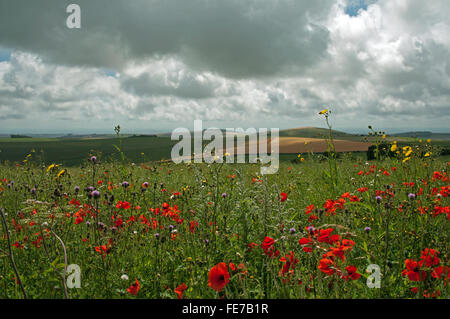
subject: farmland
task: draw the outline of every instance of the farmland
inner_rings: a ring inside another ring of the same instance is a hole
[[[112,161],[119,160],[120,156],[115,147],[119,142],[117,138],[112,135],[102,135],[98,136],[65,138],[52,137],[38,138],[10,138],[6,137],[0,138],[0,162],[22,162],[29,153],[34,149],[35,159],[47,165],[57,163],[73,167],[85,164],[89,155],[95,154],[104,161]],[[296,160],[298,153],[322,153],[327,152],[327,145],[326,141],[329,131],[321,128],[311,128],[307,127],[280,131],[279,143],[281,160]],[[157,136],[139,136],[123,135],[123,152],[129,161],[135,163],[141,163],[149,161],[157,161],[170,158],[172,148],[178,141],[172,141],[169,134],[161,134]],[[375,137],[350,134],[332,130],[336,152],[354,153],[357,157],[365,158],[368,147],[375,143]],[[387,141],[391,142],[395,140],[401,145],[412,145],[417,139],[411,137],[395,136],[388,136]],[[450,141],[446,139],[432,139],[431,144],[442,149],[450,150]],[[445,137],[442,133],[439,137]]]

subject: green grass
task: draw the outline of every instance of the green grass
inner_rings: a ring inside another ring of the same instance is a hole
[[[431,276],[432,267],[421,267],[428,274],[425,281],[414,282],[403,276],[406,259],[420,260],[422,251],[431,248],[438,250],[439,265],[449,267],[449,213],[433,214],[436,206],[449,208],[449,196],[441,196],[438,202],[434,189],[448,195],[448,178],[433,179],[434,171],[448,177],[449,164],[439,159],[413,157],[403,164],[401,158],[366,163],[365,159],[344,157],[336,161],[337,184],[330,183],[329,163],[314,157],[299,163],[282,162],[277,174],[261,176],[258,164],[192,164],[154,163],[143,166],[104,161],[96,165],[88,163],[80,167],[59,167],[49,171],[33,157],[20,167],[12,165],[0,165],[0,202],[11,237],[9,245],[5,233],[5,228],[0,228],[0,298],[24,298],[8,253],[11,246],[17,270],[27,296],[33,298],[65,298],[61,272],[66,265],[64,252],[57,236],[63,241],[66,252],[67,264],[78,264],[81,270],[81,289],[66,289],[69,298],[177,298],[174,289],[184,282],[188,288],[182,295],[187,298],[423,298],[425,294],[439,291],[439,298],[449,298],[449,289],[443,278],[435,279]],[[208,286],[208,276],[212,267],[224,262],[231,279],[219,293]],[[370,288],[365,284],[369,275],[365,271],[370,264],[379,265],[381,272],[381,289]],[[340,244],[348,247],[344,252],[345,259],[334,256],[332,269],[319,268],[324,253],[332,253]],[[66,142],[81,159],[86,157],[86,149],[78,141]],[[331,236],[310,236],[306,228],[313,225],[317,231],[332,228]],[[305,252],[299,242],[300,238],[313,239],[312,252]],[[361,278],[346,279],[348,266],[355,266]],[[291,252],[294,257],[283,277],[282,271],[286,263],[279,260]],[[84,188],[94,186],[100,193],[100,199],[90,198]],[[141,287],[136,296],[126,291],[137,279]],[[260,247],[267,236],[275,240],[272,247],[265,251]],[[326,202],[339,200],[344,195],[345,203],[334,202],[334,210],[324,211]],[[244,273],[231,269],[230,262],[246,267]],[[138,146],[127,140],[124,147],[138,152]],[[127,201],[132,208],[117,208],[118,201]],[[106,148],[115,141],[107,140],[95,145]],[[131,184],[127,189],[121,186],[123,180]],[[280,201],[281,193],[286,193],[288,200]],[[407,193],[416,193],[416,199],[409,199]],[[425,214],[419,214],[419,206],[427,209]],[[351,201],[347,194],[356,197],[361,201]],[[415,186],[404,186],[404,182],[413,182]],[[142,189],[143,182],[148,182],[150,187]],[[81,187],[78,194],[74,192],[75,185]],[[62,152],[60,159],[72,155]],[[314,205],[309,214],[305,213],[310,205]],[[412,287],[418,287],[418,294],[411,291]],[[378,203],[375,197],[378,193],[382,197]],[[56,177],[63,168],[66,173]],[[353,240],[353,246],[343,239]],[[164,140],[152,139],[155,144]],[[129,279],[120,279],[125,274]]]
[[[51,139],[41,140],[37,139],[32,143],[28,141],[20,142],[4,142],[0,141],[0,161],[21,162],[33,149],[35,150],[34,157],[38,158],[47,164],[52,163],[60,163],[69,166],[76,166],[86,162],[90,154],[95,154],[105,161],[115,160],[119,158],[117,151],[113,145],[118,143],[117,138],[106,138],[102,139]],[[141,137],[137,138],[124,138],[124,145],[123,150],[130,161],[141,162],[145,160],[159,160],[163,158],[170,158],[171,149],[176,142],[166,137],[160,137],[156,138],[148,137]],[[144,152],[144,156],[140,155]]]

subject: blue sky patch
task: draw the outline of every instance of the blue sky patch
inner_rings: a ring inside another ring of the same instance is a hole
[[[116,73],[117,74],[115,70],[104,68],[103,67],[102,72],[107,76],[116,77]]]
[[[7,61],[11,60],[10,59],[12,50],[8,49],[0,48],[0,62]]]
[[[376,0],[347,0],[347,4],[344,10],[347,15],[352,16],[357,16],[360,9],[365,10],[367,10],[368,6],[376,2]]]

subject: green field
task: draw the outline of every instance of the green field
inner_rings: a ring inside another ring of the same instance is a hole
[[[46,163],[58,163],[70,166],[76,166],[86,162],[90,155],[95,153],[98,157],[104,161],[110,161],[120,159],[118,153],[114,146],[118,144],[118,140],[114,138],[90,139],[56,139],[27,139],[27,141],[7,141],[0,140],[0,161],[21,162],[33,150],[35,150],[35,158]],[[135,162],[152,161],[170,158],[171,150],[176,141],[171,141],[169,137],[141,137],[135,138],[130,137],[124,138],[123,151],[129,160]]]
[[[57,163],[69,166],[78,166],[85,163],[92,153],[105,162],[120,160],[120,154],[114,146],[120,144],[117,138],[100,136],[99,138],[0,138],[0,162],[22,162],[29,153],[34,149],[33,159],[48,165],[52,163]],[[170,136],[164,135],[153,137],[123,135],[123,146],[122,150],[128,162],[139,163],[150,161],[157,161],[170,158],[172,148],[178,141],[171,141]],[[280,131],[280,137],[294,137],[327,138],[328,130],[321,128],[299,128]],[[368,141],[374,143],[378,137],[372,136],[361,136],[332,130],[333,138],[338,139],[356,141]],[[418,144],[418,139],[410,137],[404,137],[388,136],[386,140],[390,142],[397,140],[401,146]],[[447,150],[445,158],[450,155],[450,140],[432,140],[431,144],[443,150]],[[290,161],[296,159],[297,154],[281,154],[279,159]],[[349,157],[365,158],[365,152],[356,152]]]

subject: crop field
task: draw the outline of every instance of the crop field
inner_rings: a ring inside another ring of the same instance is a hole
[[[10,163],[0,165],[0,207],[2,223],[0,241],[0,298],[330,298],[449,298],[449,241],[450,205],[449,162],[431,153],[431,145],[424,141],[412,147],[391,146],[397,156],[367,161],[361,158],[328,158],[324,161],[305,154],[294,162],[282,161],[276,174],[260,176],[260,164],[153,163],[133,164],[125,160],[102,161],[100,154],[84,152],[78,155],[85,160],[81,166],[64,166],[59,162],[44,165],[38,151],[32,152],[18,165]],[[73,142],[74,153],[78,142]]]

